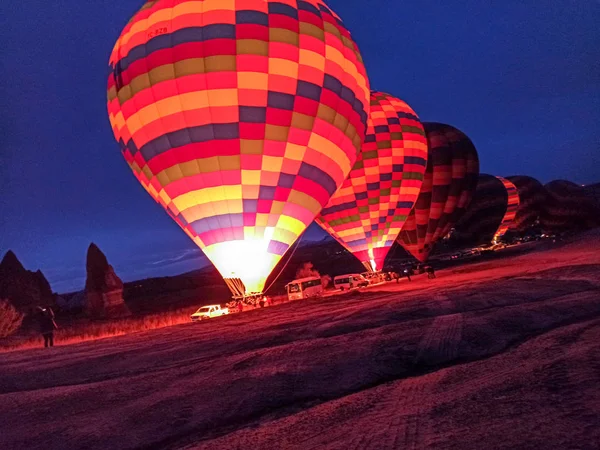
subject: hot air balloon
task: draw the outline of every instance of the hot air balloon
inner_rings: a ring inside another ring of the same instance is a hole
[[[429,157],[423,186],[415,206],[398,237],[398,243],[416,258],[422,262],[426,261],[435,243],[444,238],[465,212],[470,203],[478,181],[479,167],[478,154],[471,140],[459,130],[448,125],[436,123],[424,123],[429,151]]]
[[[514,176],[506,178],[516,186],[520,201],[512,228],[516,231],[522,233],[533,227],[538,221],[547,200],[547,192],[542,184],[535,179],[527,176]]]
[[[547,232],[554,233],[569,231],[583,230],[600,226],[600,208],[595,200],[588,195],[583,187],[569,181],[561,180],[556,180],[547,184],[545,188],[548,193],[549,198],[541,218],[542,229]]]
[[[485,174],[480,174],[473,200],[462,219],[457,223],[455,231],[455,237],[464,243],[472,245],[491,242],[498,230],[507,211],[508,203],[508,193],[504,185],[501,180],[494,176]]]
[[[358,258],[369,271],[381,270],[386,256],[402,227],[420,191],[427,160],[427,146],[423,127],[414,111],[403,101],[385,93],[372,92],[365,140],[357,161],[343,185],[333,196],[316,220],[318,224]]]
[[[503,184],[507,192],[508,198],[506,211],[498,229],[495,234],[493,239],[497,240],[504,236],[508,231],[511,228],[515,226],[515,221],[520,202],[520,199],[518,191],[515,185],[507,179],[501,177],[497,177]]]
[[[370,90],[361,55],[339,17],[320,0],[255,1],[251,0],[155,0],[146,2],[125,27],[111,53],[108,86],[108,109],[111,126],[124,156],[140,183],[204,252],[225,279],[236,280],[229,285],[233,292],[261,293],[268,274],[343,183],[355,161],[365,133]]]

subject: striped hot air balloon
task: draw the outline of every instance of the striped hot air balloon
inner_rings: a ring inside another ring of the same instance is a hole
[[[547,192],[542,184],[534,178],[527,176],[514,176],[506,178],[516,186],[520,201],[512,228],[516,231],[521,233],[526,231],[535,225],[539,219],[547,200]]]
[[[600,226],[600,207],[595,200],[588,195],[583,187],[569,181],[561,180],[557,180],[544,185],[549,197],[542,215],[541,220],[542,229],[547,232],[554,233],[569,231],[583,230]]]
[[[427,146],[423,127],[414,111],[404,102],[386,93],[372,92],[366,137],[357,161],[347,179],[317,219],[317,223],[359,259],[368,270],[377,271],[382,269],[385,257],[396,238],[416,200],[422,185],[427,159]]]
[[[458,240],[473,245],[491,242],[498,230],[507,211],[508,201],[508,193],[504,185],[501,180],[494,176],[485,174],[480,174],[473,200],[466,213],[456,226],[455,235]]]
[[[479,161],[477,152],[471,140],[463,133],[452,126],[436,123],[424,123],[429,151],[427,169],[422,189],[415,206],[398,237],[398,243],[421,262],[426,261],[436,242],[444,238],[463,215],[470,203],[477,184],[479,171]]]
[[[498,229],[495,234],[493,239],[495,240],[499,239],[507,233],[509,229],[513,228],[515,225],[515,221],[520,202],[520,199],[518,191],[516,187],[512,182],[505,178],[497,177],[503,184],[507,192],[508,198],[507,209]]]
[[[340,18],[322,0],[200,0],[156,0],[146,2],[125,27],[112,52],[108,85],[108,112],[115,138],[120,143],[123,155],[141,184],[204,252],[226,279],[242,280],[246,293],[261,293],[268,274],[342,184],[356,160],[365,132],[370,91],[361,55]]]

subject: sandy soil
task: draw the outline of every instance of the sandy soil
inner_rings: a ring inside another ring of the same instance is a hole
[[[561,243],[539,243],[504,251],[503,257],[439,272],[436,281],[417,276],[412,283],[388,284],[362,293],[291,303],[201,323],[46,350],[42,349],[0,355],[0,448],[152,448],[261,449],[511,448],[600,449],[600,232],[596,231]]]

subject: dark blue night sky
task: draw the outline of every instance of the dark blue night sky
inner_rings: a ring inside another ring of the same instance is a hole
[[[86,248],[92,240],[98,244],[123,280],[186,272],[206,263],[200,252],[135,180],[112,137],[105,108],[107,63],[110,50],[128,18],[142,5],[142,0],[51,1],[34,0],[22,2],[0,2],[0,15],[7,19],[1,29],[2,45],[0,170],[3,184],[0,208],[0,254],[12,248],[28,269],[42,269],[57,292],[83,289]],[[471,137],[479,150],[483,171],[499,175],[528,174],[545,182],[561,177],[581,183],[600,182],[600,1],[512,0],[501,2],[464,1],[330,0],[329,5],[341,16],[361,47],[373,88],[386,91],[407,101],[425,121],[447,122],[459,128]],[[307,239],[320,239],[319,229],[310,229]]]

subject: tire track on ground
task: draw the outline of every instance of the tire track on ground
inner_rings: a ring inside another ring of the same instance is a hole
[[[457,357],[462,334],[463,321],[463,317],[462,313],[438,316],[427,330],[420,343],[414,360],[415,365],[437,365],[446,364]]]
[[[404,379],[397,388],[391,391],[369,417],[370,422],[377,424],[383,424],[382,432],[369,434],[363,433],[355,437],[347,448],[351,450],[365,450],[420,449],[425,447],[425,438],[429,433],[430,423],[423,418],[427,396],[443,377],[440,370],[429,375],[427,379],[420,377]],[[419,344],[417,353],[414,360],[415,365],[436,365],[447,364],[457,358],[462,335],[463,318],[462,314],[454,314],[437,317],[426,331]]]

